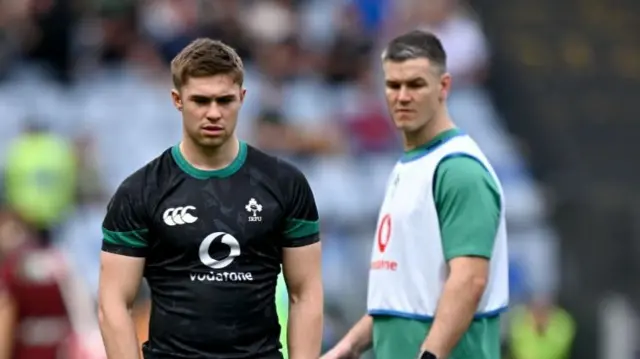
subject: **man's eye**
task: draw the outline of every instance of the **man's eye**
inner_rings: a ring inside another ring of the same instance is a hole
[[[209,100],[207,99],[201,98],[198,98],[194,99],[194,101],[195,103],[200,105],[204,105],[209,103]]]
[[[221,98],[216,101],[220,104],[228,104],[232,102],[233,100],[233,98]]]

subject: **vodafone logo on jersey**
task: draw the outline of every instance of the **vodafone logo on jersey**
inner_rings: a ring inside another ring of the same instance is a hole
[[[249,272],[227,271],[226,268],[237,258],[241,256],[241,246],[239,241],[233,235],[223,232],[216,232],[208,235],[201,243],[198,250],[198,255],[201,263],[213,270],[208,272],[191,272],[190,277],[191,281],[206,282],[242,282],[253,281],[253,274]],[[214,242],[227,248],[228,251],[223,258],[216,259],[211,256],[210,251]]]
[[[392,219],[390,214],[385,214],[381,219],[377,230],[376,237],[377,254],[371,264],[371,270],[381,270],[396,271],[398,266],[397,262],[393,260],[385,259],[384,254],[390,242],[392,230]]]

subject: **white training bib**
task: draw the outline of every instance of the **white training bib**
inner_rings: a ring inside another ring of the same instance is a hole
[[[433,318],[448,272],[442,246],[439,223],[433,193],[433,181],[438,164],[444,159],[451,156],[466,156],[477,160],[488,170],[500,187],[499,181],[487,159],[474,141],[465,134],[450,138],[409,161],[401,161],[396,164],[389,179],[385,197],[381,207],[374,242],[369,276],[368,311],[371,315],[387,315],[426,320]],[[477,317],[494,315],[506,309],[509,300],[508,285],[508,261],[506,228],[503,210],[490,262],[490,272],[487,286],[477,311]],[[504,197],[501,190],[502,206],[504,210]]]

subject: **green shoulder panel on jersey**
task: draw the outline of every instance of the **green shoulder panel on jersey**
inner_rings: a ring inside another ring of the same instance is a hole
[[[444,252],[446,260],[462,256],[477,256],[490,258],[499,226],[502,209],[500,191],[494,178],[479,160],[467,155],[462,154],[449,157],[442,160],[437,169],[434,180],[434,198],[439,219]]]

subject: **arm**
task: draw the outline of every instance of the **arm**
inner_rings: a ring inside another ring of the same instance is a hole
[[[136,296],[142,277],[144,265],[144,258],[135,258],[104,252],[101,255],[101,265],[99,295],[99,319],[101,331],[107,353],[108,359],[139,359],[139,346],[134,323],[130,311]]]
[[[321,348],[323,323],[323,292],[321,270],[321,245],[319,241],[311,245],[294,248],[285,248],[283,255],[283,270],[289,296],[288,346],[289,355],[291,359],[306,358],[317,358]]]
[[[501,207],[500,193],[494,180],[482,164],[471,158],[465,157],[452,157],[443,161],[437,169],[434,190],[435,201],[438,212],[445,258],[448,262],[449,272],[437,309],[433,325],[422,346],[422,350],[428,351],[440,358],[448,357],[469,327],[485,289],[488,278],[489,262],[499,224]]]
[[[485,258],[461,257],[453,259],[449,262],[450,274],[447,280],[437,309],[433,326],[423,345],[422,350],[426,350],[434,354],[439,358],[446,358],[451,352],[471,323],[480,300],[484,291],[488,275],[488,262]]]
[[[17,306],[11,295],[8,288],[2,284],[2,278],[0,278],[0,359],[10,359],[12,355],[14,336],[14,332],[17,315]]]
[[[131,187],[128,179],[118,190],[111,201],[103,225],[103,239],[99,288],[98,298],[99,302],[99,323],[107,354],[109,359],[139,359],[139,347],[134,324],[130,311],[142,280],[147,250],[149,244],[148,231],[146,226],[144,206],[140,196]]]
[[[298,170],[290,175],[288,189],[289,197],[286,212],[286,218],[283,236],[283,272],[289,295],[289,317],[287,333],[287,340],[289,359],[305,359],[318,358],[321,349],[323,325],[323,293],[321,263],[321,247],[319,233],[319,219],[314,197],[305,177]]]
[[[335,347],[322,357],[322,359],[355,359],[371,348],[372,344],[373,330],[373,318],[369,315],[365,315],[353,326],[345,336]]]

